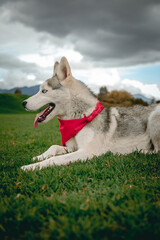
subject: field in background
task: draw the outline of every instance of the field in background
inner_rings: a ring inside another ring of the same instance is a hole
[[[145,239],[151,239],[158,240],[160,237],[160,166],[159,161],[160,157],[160,153],[149,155],[136,152],[125,156],[108,153],[102,156],[83,163],[79,162],[66,166],[57,166],[39,171],[29,172],[24,172],[20,170],[21,165],[32,163],[32,157],[38,155],[43,152],[53,144],[60,144],[60,134],[58,128],[58,121],[54,120],[45,125],[39,125],[38,129],[34,129],[33,125],[35,114],[0,114],[0,137],[1,141],[0,146],[0,239],[77,239],[124,239],[128,240],[133,239],[140,240]]]

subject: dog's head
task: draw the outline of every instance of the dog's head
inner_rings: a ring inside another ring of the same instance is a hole
[[[26,110],[31,111],[36,111],[45,106],[44,110],[43,110],[38,114],[37,114],[34,125],[36,128],[38,125],[38,123],[47,122],[56,116],[60,117],[65,115],[68,108],[68,106],[70,98],[70,91],[69,89],[72,84],[74,80],[72,76],[70,67],[68,62],[66,58],[64,56],[59,63],[57,61],[54,65],[54,73],[52,77],[44,82],[41,86],[39,92],[33,96],[29,98],[22,103]]]

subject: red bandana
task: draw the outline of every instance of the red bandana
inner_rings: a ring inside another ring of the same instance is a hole
[[[60,127],[59,128],[61,133],[62,145],[65,146],[65,143],[71,138],[77,134],[87,123],[92,121],[103,109],[104,107],[102,106],[100,101],[98,101],[95,109],[91,114],[90,116],[86,117],[86,115],[84,115],[84,118],[78,119],[64,120],[58,119],[60,123]]]

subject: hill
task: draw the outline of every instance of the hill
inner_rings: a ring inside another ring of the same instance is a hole
[[[14,94],[8,94],[4,93],[6,94],[0,94],[0,113],[24,113],[26,112],[22,105],[22,103],[27,97],[28,99],[28,95]]]
[[[39,90],[40,85],[34,85],[36,86],[28,87],[23,87],[19,88],[21,90],[22,94],[27,95],[32,95],[38,92]],[[16,89],[17,89],[17,88],[13,88],[9,90],[5,89],[0,89],[0,93],[10,93],[14,94]]]

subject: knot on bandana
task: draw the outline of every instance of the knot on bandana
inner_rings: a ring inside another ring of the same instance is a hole
[[[62,145],[65,146],[65,143],[71,138],[77,134],[87,123],[92,121],[103,109],[104,107],[102,106],[100,101],[97,101],[97,104],[93,112],[88,116],[84,115],[84,118],[76,119],[64,120],[58,119],[60,123],[60,127],[59,128],[61,133]]]

